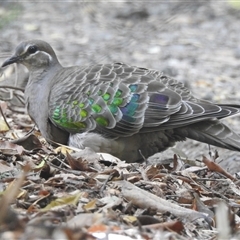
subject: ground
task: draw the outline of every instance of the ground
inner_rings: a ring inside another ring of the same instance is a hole
[[[89,1],[79,2],[75,1],[63,2],[15,2],[1,1],[0,8],[0,31],[1,35],[0,44],[0,63],[9,55],[20,41],[31,39],[41,39],[50,43],[56,51],[60,61],[64,66],[79,65],[86,65],[94,63],[124,62],[128,64],[160,70],[166,74],[183,82],[190,87],[193,93],[198,97],[218,103],[227,103],[238,104],[240,99],[239,85],[240,81],[240,36],[239,31],[240,11],[239,6],[231,1],[213,1],[169,1],[149,2],[99,1],[93,2]],[[208,155],[209,149],[206,144],[201,144],[190,140],[184,143],[179,143],[174,150],[170,150],[160,155],[161,159],[172,157],[174,151],[182,152],[190,159],[201,159],[202,154]],[[240,153],[219,149],[219,160],[224,168],[232,172],[240,172]],[[240,117],[236,116],[224,122],[240,133],[239,123]],[[212,152],[218,148],[211,147]]]
[[[61,62],[64,66],[77,65],[87,65],[93,63],[123,62],[138,66],[157,69],[187,84],[196,96],[219,103],[239,103],[240,95],[238,90],[240,59],[239,9],[229,1],[218,2],[214,1],[202,2],[203,1],[185,2],[180,1],[155,3],[147,2],[83,2],[66,2],[38,3],[34,2],[10,3],[3,1],[0,9],[1,25],[1,32],[0,49],[2,61],[10,54],[18,43],[27,39],[41,39],[47,41],[54,47]],[[199,158],[208,151],[208,146],[189,141],[179,146],[189,158]],[[236,171],[240,170],[239,160],[240,155],[220,149],[220,157],[225,168]],[[225,121],[239,132],[239,117],[235,117]]]

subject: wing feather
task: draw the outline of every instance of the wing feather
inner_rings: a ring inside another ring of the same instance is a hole
[[[119,63],[114,64],[96,65],[85,68],[74,67],[70,68],[66,68],[55,77],[56,82],[51,90],[49,106],[49,118],[55,125],[71,133],[90,131],[95,131],[114,137],[123,137],[130,136],[138,132],[149,132],[164,129],[176,128],[185,126],[209,119],[218,119],[233,115],[239,112],[240,107],[237,105],[216,105],[193,97],[190,92],[182,83],[161,74],[160,72],[143,68],[134,67]],[[64,73],[66,78],[61,77]]]

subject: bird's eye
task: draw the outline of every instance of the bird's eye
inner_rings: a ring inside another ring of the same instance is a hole
[[[33,45],[34,46],[29,46],[28,50],[27,50],[29,54],[31,54],[35,53],[38,49],[37,47]]]

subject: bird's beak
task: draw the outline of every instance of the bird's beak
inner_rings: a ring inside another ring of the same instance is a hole
[[[13,56],[15,55],[12,56],[4,61],[1,67],[4,67],[11,64],[18,62],[20,59],[20,57],[18,56]]]

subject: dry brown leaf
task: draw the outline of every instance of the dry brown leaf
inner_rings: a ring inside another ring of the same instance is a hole
[[[75,158],[72,156],[67,152],[66,153],[66,158],[69,164],[73,170],[77,170],[91,172],[97,172],[97,170],[95,170],[91,165],[90,167],[90,162],[80,156],[81,157]]]
[[[3,154],[8,155],[22,155],[24,151],[24,148],[23,147],[13,143],[6,141],[1,141],[0,139],[0,150]]]
[[[29,134],[31,135],[27,135],[21,138],[11,141],[13,143],[21,146],[25,149],[30,151],[36,149],[41,149],[42,147],[42,145],[38,138],[33,134]]]
[[[204,156],[203,155],[203,160],[202,160],[204,164],[208,167],[209,170],[223,174],[225,176],[233,181],[237,180],[232,175],[226,171],[218,164],[208,159]]]
[[[172,221],[173,222],[156,223],[158,224],[145,225],[141,227],[145,228],[156,229],[164,230],[168,230],[173,231],[179,233],[184,229],[184,226],[182,222],[180,221]]]
[[[102,225],[98,224],[100,225],[95,225],[90,227],[89,229],[88,227],[88,231],[89,233],[102,232],[116,231],[120,230],[120,227],[116,226],[109,226],[101,224]]]

